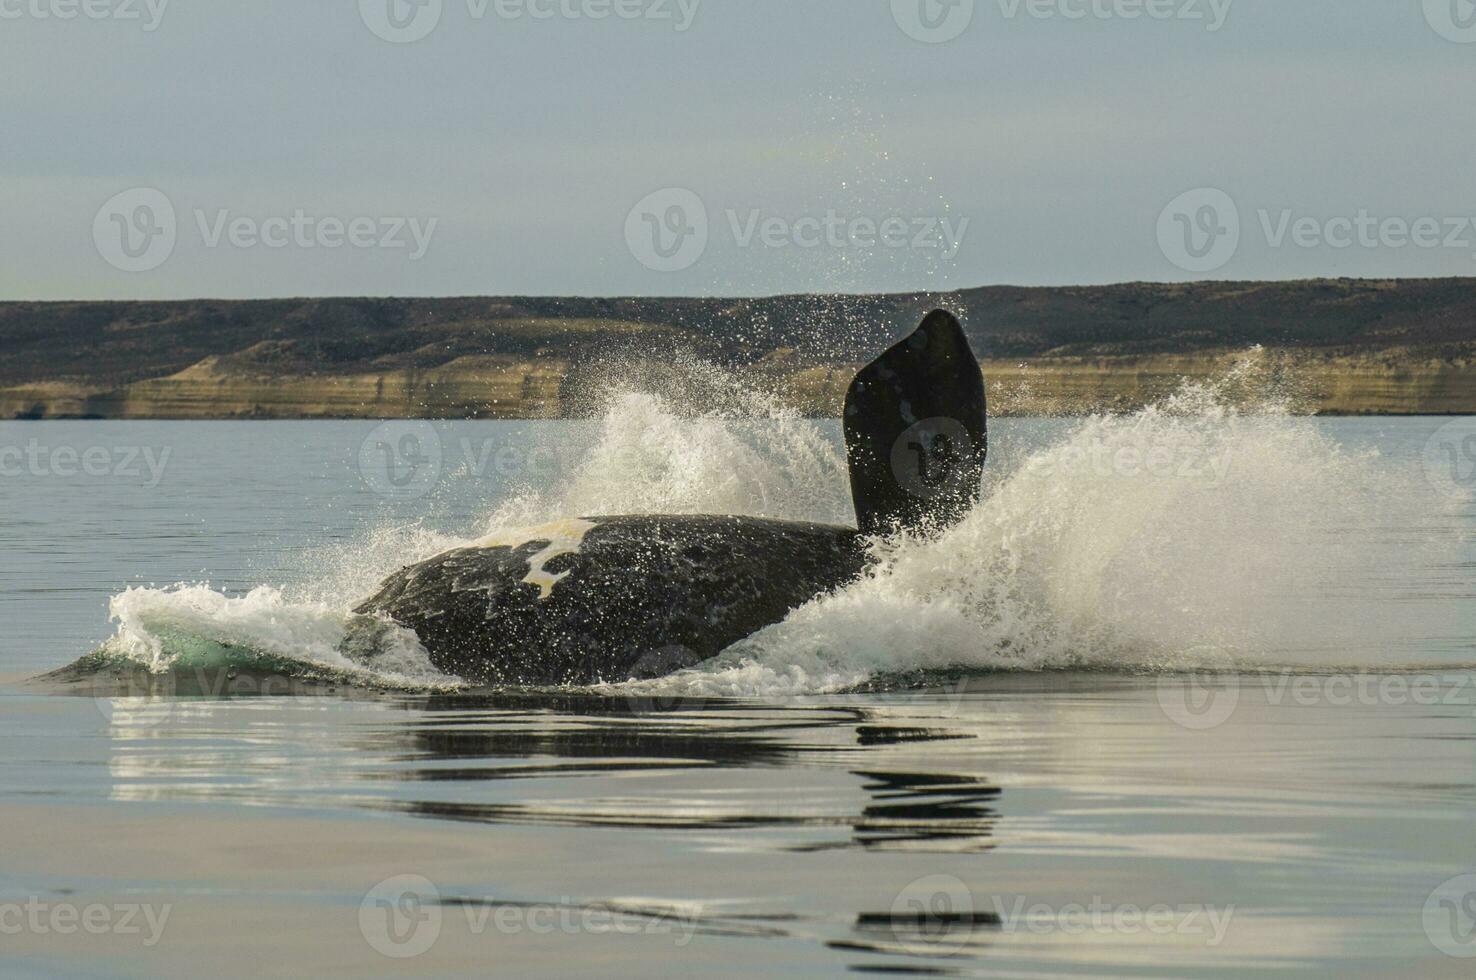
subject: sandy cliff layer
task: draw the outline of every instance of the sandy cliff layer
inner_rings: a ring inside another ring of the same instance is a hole
[[[456,417],[501,418],[556,418],[584,414],[592,402],[587,393],[568,390],[569,360],[489,357],[462,357],[440,367],[338,375],[257,375],[227,370],[213,357],[165,378],[140,381],[107,391],[59,381],[0,388],[0,418],[167,418],[178,419]],[[1076,414],[1137,408],[1175,390],[1184,380],[1221,381],[1240,364],[1252,363],[1257,386],[1267,383],[1295,396],[1300,408],[1330,414],[1476,414],[1476,359],[1439,359],[1391,348],[1376,355],[1333,356],[1304,351],[1225,351],[1183,355],[986,360],[982,366],[990,386],[991,412],[1000,415]],[[743,370],[753,382],[780,391],[791,404],[810,414],[836,416],[856,364],[803,367],[768,363]]]
[[[1142,283],[1060,288],[985,287],[940,294],[824,295],[724,299],[532,297],[386,298],[0,303],[0,417],[213,418],[420,417],[560,417],[591,413],[610,386],[636,382],[658,392],[692,386],[671,365],[688,361],[722,365],[814,415],[835,415],[854,368],[909,331],[932,307],[957,311],[988,374],[995,413],[1074,413],[1141,406],[1190,379],[1218,379],[1259,343],[1257,379],[1300,391],[1304,408],[1329,413],[1476,413],[1476,278],[1424,280],[1323,280],[1271,283]],[[697,401],[725,396],[711,385]]]

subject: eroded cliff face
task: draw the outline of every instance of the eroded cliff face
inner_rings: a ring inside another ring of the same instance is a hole
[[[568,365],[565,361],[521,361],[514,358],[466,357],[432,369],[401,369],[376,373],[273,376],[227,371],[215,357],[165,378],[142,381],[111,390],[94,390],[57,383],[0,390],[0,416],[36,418],[89,417],[134,419],[347,418],[554,418],[560,414],[560,386]]]
[[[0,303],[0,417],[220,418],[569,417],[597,412],[601,392],[623,383],[724,402],[722,385],[688,385],[677,364],[718,364],[812,415],[835,416],[857,366],[912,329],[929,310],[941,306],[957,311],[986,370],[994,414],[1071,414],[1142,406],[1190,379],[1221,379],[1258,344],[1261,377],[1303,396],[1298,407],[1328,413],[1476,413],[1476,279],[1330,280],[1276,283],[1143,283],[1061,288],[986,287],[942,294],[826,295],[733,299],[525,297],[369,298],[43,303]]]
[[[110,389],[61,381],[0,388],[0,418],[238,419],[243,418],[558,418],[585,415],[597,401],[571,383],[577,371],[568,359],[469,355],[437,367],[340,374],[260,374],[230,369],[213,356],[168,377],[140,381]],[[1329,414],[1476,414],[1476,357],[1443,358],[1392,347],[1368,354],[1337,355],[1301,350],[1214,351],[1193,354],[1120,357],[1053,357],[983,361],[993,415],[1073,415],[1138,408],[1168,395],[1188,381],[1245,388],[1230,395],[1254,400],[1265,395],[1289,398],[1299,410]],[[780,357],[735,370],[749,384],[777,392],[786,403],[810,415],[837,417],[856,364],[808,365]],[[659,370],[673,370],[669,364],[652,364]]]
[[[1189,384],[1209,385],[1223,402],[1252,408],[1275,401],[1297,412],[1336,415],[1385,414],[1476,414],[1476,351],[1464,358],[1433,357],[1413,351],[1392,349],[1374,354],[1337,356],[1315,352],[1259,348],[1174,355],[1131,357],[1063,357],[982,361],[992,416],[1058,416],[1134,410],[1169,396]],[[817,416],[839,416],[849,380],[860,365],[812,367],[787,374],[772,373],[768,380],[787,402]]]

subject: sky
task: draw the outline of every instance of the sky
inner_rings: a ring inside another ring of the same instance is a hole
[[[1476,275],[1476,5],[1470,0],[250,0],[0,0],[0,300],[497,295],[747,295],[1153,281]]]

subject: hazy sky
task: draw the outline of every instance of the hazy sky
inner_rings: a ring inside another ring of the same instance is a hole
[[[736,294],[1220,278],[1476,275],[1476,8],[1470,0],[534,0],[531,0],[0,0],[0,299],[510,294]]]

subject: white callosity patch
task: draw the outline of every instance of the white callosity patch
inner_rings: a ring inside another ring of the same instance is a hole
[[[521,581],[540,587],[542,599],[547,599],[556,585],[569,575],[568,571],[556,575],[547,571],[547,565],[558,557],[568,554],[577,554],[587,536],[597,525],[584,519],[566,519],[534,528],[498,531],[473,542],[471,548],[517,548],[532,542],[547,542],[547,546],[529,558],[529,574]]]

